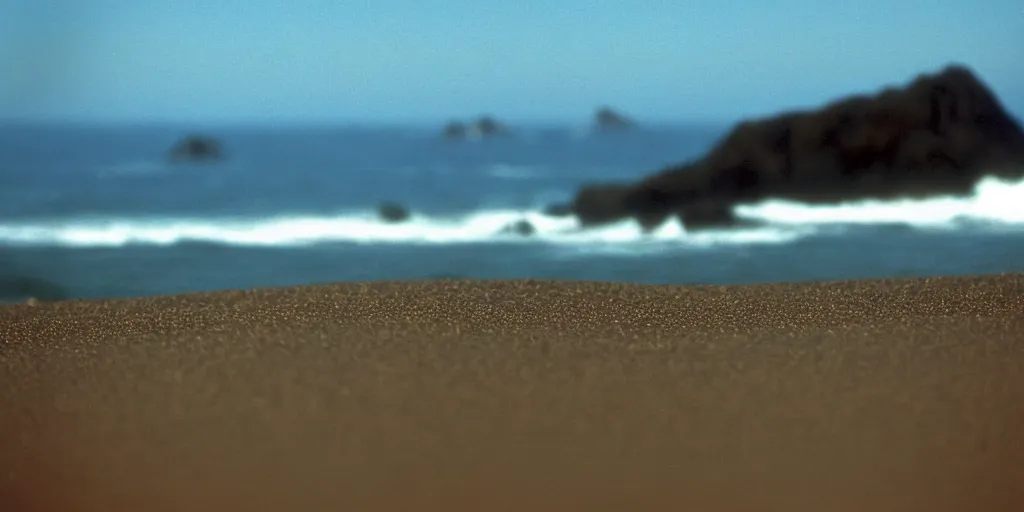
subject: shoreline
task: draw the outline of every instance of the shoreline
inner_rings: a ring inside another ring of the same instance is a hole
[[[2,510],[315,510],[340,506],[365,510],[667,510],[1018,510],[1024,500],[1024,273],[998,275],[713,286],[680,286],[528,280],[347,283],[137,298],[0,305],[0,370],[10,384],[0,394],[0,427],[0,504]]]

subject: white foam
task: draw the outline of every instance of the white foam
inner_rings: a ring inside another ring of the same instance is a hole
[[[678,222],[669,222],[647,235],[633,220],[581,230],[575,217],[556,218],[543,215],[540,210],[497,209],[446,217],[415,215],[406,222],[394,224],[383,222],[374,211],[353,212],[334,215],[285,215],[267,218],[237,219],[196,218],[86,218],[14,222],[0,224],[0,244],[17,245],[86,247],[113,247],[135,244],[166,246],[186,242],[201,242],[240,246],[301,246],[329,242],[421,244],[494,243],[524,243],[558,245],[572,250],[633,253],[683,247],[701,248],[728,245],[785,244],[819,232],[824,225],[905,223],[914,227],[958,229],[964,226],[964,221],[999,229],[1024,229],[1024,182],[1008,182],[985,178],[970,197],[888,201],[865,201],[831,205],[810,205],[785,201],[771,201],[737,207],[737,216],[764,223],[759,227],[686,232]],[[530,221],[536,232],[528,238],[501,231],[518,220]]]
[[[985,178],[978,183],[970,197],[939,197],[923,199],[906,199],[887,201],[875,200],[823,205],[812,205],[790,201],[771,200],[752,205],[738,206],[735,210],[736,215],[743,218],[780,225],[861,224],[883,224],[900,223],[923,228],[955,228],[965,221],[1024,226],[1024,181],[1014,182],[990,178]]]
[[[785,243],[801,235],[796,231],[768,227],[755,230],[704,231],[687,235],[678,223],[670,222],[646,236],[635,221],[626,221],[592,229],[580,229],[574,217],[555,218],[544,215],[539,211],[494,210],[446,218],[415,215],[404,223],[391,224],[381,221],[374,211],[324,216],[284,216],[266,219],[159,219],[77,219],[12,223],[0,226],[0,243],[11,245],[32,245],[82,247],[113,247],[135,244],[166,246],[184,242],[202,242],[241,246],[298,246],[331,242],[370,243],[434,244],[508,242],[590,246],[634,245],[649,248],[661,246],[769,243]],[[527,220],[536,231],[529,238],[501,231],[518,220]]]

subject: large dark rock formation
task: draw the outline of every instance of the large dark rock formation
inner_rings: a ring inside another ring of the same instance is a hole
[[[1024,177],[1024,133],[1017,121],[1010,117],[993,93],[966,66],[952,65],[934,74],[921,76],[904,87],[887,89],[873,95],[849,97],[813,111],[790,112],[775,117],[744,122],[735,127],[702,159],[669,168],[634,184],[596,184],[583,187],[573,201],[573,211],[585,226],[634,217],[649,229],[675,215],[684,220],[699,219],[686,227],[731,224],[733,205],[768,198],[784,198],[810,202],[833,202],[857,199],[968,193],[981,177],[988,175],[1010,178]]]
[[[222,145],[219,141],[211,137],[198,135],[191,135],[184,138],[172,147],[169,153],[169,157],[172,162],[179,163],[185,163],[212,162],[222,160],[224,156]]]

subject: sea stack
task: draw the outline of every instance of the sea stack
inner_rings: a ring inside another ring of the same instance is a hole
[[[179,163],[189,163],[212,162],[221,161],[224,157],[222,143],[218,140],[212,137],[200,135],[190,135],[185,137],[172,147],[169,153],[169,158],[172,162]]]
[[[606,106],[597,109],[593,117],[592,126],[592,130],[596,133],[619,132],[629,130],[636,126],[636,122],[624,115]]]
[[[473,121],[468,123],[457,121],[452,121],[447,124],[443,130],[442,134],[445,139],[454,141],[487,139],[502,136],[509,135],[511,131],[508,126],[489,115],[482,115]]]

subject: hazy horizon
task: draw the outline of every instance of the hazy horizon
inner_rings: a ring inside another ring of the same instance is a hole
[[[851,94],[870,93],[959,62],[972,68],[1015,117],[1024,113],[1024,8],[1009,0],[929,2],[914,0],[895,3],[873,0],[829,8],[804,0],[779,0],[769,6],[724,2],[620,4],[571,0],[556,4],[528,0],[501,2],[383,0],[370,4],[338,4],[314,1],[291,5],[265,0],[218,0],[199,6],[152,0],[102,0],[64,1],[0,0],[0,121],[9,122],[205,125],[431,125],[488,114],[512,124],[584,124],[599,106],[608,105],[649,124],[720,125],[794,109],[813,108]]]

